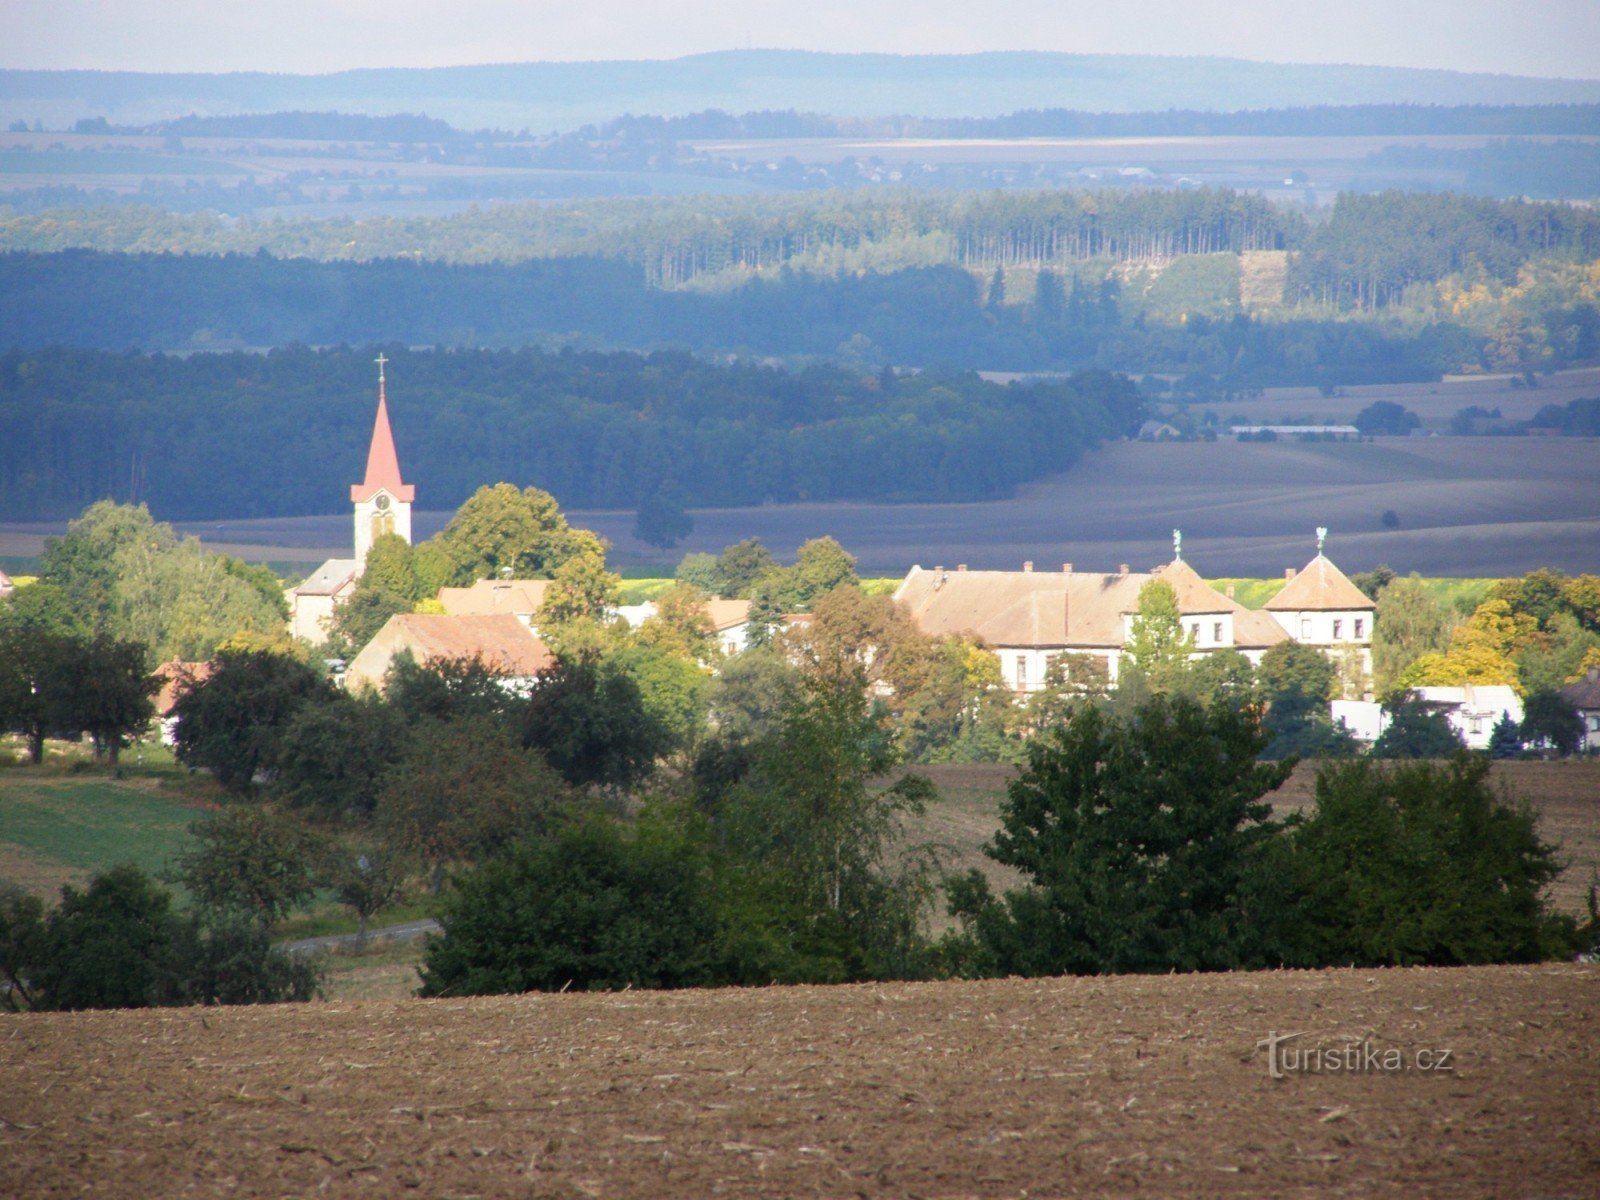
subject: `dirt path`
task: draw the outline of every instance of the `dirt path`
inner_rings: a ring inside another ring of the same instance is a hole
[[[550,996],[0,1018],[0,1157],[10,1195],[477,1196],[551,1197],[1176,1195],[1592,1197],[1600,1138],[1593,1116],[1600,1065],[1600,966],[1551,965],[1525,968],[1322,972]],[[1373,1048],[1365,1070],[1272,1072],[1264,1041],[1272,1032],[1302,1034],[1287,1046],[1325,1050],[1325,1064],[1346,1044]],[[1380,1070],[1392,1054],[1408,1069]]]

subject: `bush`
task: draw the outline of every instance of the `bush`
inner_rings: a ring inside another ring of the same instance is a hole
[[[0,906],[0,965],[13,986],[8,998],[15,1009],[19,999],[32,1008],[68,1010],[140,1007],[159,1005],[267,1003],[311,998],[319,983],[315,967],[271,947],[265,926],[247,916],[203,907],[186,914],[174,913],[170,895],[136,867],[125,864],[93,878],[85,891],[64,887],[60,906],[45,917],[37,900],[12,896]]]
[[[1533,814],[1498,797],[1490,785],[1488,760],[1462,754],[1450,763],[1411,763],[1386,767],[1364,761],[1325,766],[1317,776],[1315,810],[1281,841],[1272,872],[1287,883],[1293,897],[1282,912],[1282,958],[1291,965],[1438,965],[1534,961],[1568,951],[1572,923],[1547,911],[1541,891],[1559,871],[1554,847],[1539,840]]]
[[[515,993],[537,990],[604,990],[625,987],[687,987],[723,981],[715,965],[716,919],[704,860],[688,843],[662,831],[647,830],[631,838],[598,819],[564,831],[551,838],[528,840],[455,882],[439,917],[445,933],[428,945],[421,994],[427,996]]]

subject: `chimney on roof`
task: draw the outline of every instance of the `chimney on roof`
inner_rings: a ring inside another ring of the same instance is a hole
[[[1125,576],[1129,574],[1130,568],[1128,564],[1123,563],[1118,566],[1118,574],[1121,576]]]
[[[1227,599],[1232,600],[1235,598],[1235,585],[1230,583],[1226,587],[1225,595]]]
[[[1296,574],[1296,569],[1292,567],[1285,569],[1285,581],[1292,581]]]
[[[957,571],[960,572],[966,572],[968,569],[967,564],[963,563],[958,564]]]
[[[1032,572],[1034,567],[1033,561],[1029,560],[1023,563],[1023,572]]]
[[[1073,573],[1073,565],[1070,561],[1062,564],[1062,572],[1068,574]]]

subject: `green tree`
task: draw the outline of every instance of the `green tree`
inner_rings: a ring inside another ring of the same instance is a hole
[[[402,594],[370,585],[364,576],[346,601],[336,607],[329,622],[327,652],[341,658],[350,659],[360,652],[393,616],[413,611],[412,601]]]
[[[1261,695],[1268,706],[1263,726],[1271,740],[1267,752],[1270,757],[1334,757],[1354,752],[1354,744],[1349,735],[1332,724],[1328,705],[1338,686],[1337,672],[1332,662],[1318,649],[1287,640],[1271,648],[1263,657],[1257,673]]]
[[[377,806],[378,827],[389,845],[421,862],[430,873],[433,891],[439,892],[448,864],[491,856],[522,837],[546,833],[567,816],[574,802],[568,789],[537,753],[524,750],[498,720],[481,716],[463,716],[447,722],[426,721],[415,729],[407,755],[385,780]]]
[[[636,511],[633,534],[639,540],[663,550],[671,548],[693,532],[695,522],[677,498],[657,492],[645,499]]]
[[[445,933],[427,946],[421,995],[432,996],[705,985],[723,981],[717,965],[717,920],[704,860],[691,844],[646,828],[631,837],[596,819],[542,839],[529,839],[457,881],[439,916]]]
[[[1373,635],[1373,665],[1376,690],[1386,695],[1409,665],[1426,654],[1443,652],[1448,646],[1454,622],[1451,613],[1429,593],[1419,577],[1413,576],[1393,580],[1383,589],[1376,602]]]
[[[719,569],[717,556],[702,552],[694,552],[684,556],[675,571],[674,578],[678,584],[693,588],[708,595],[717,595],[723,593],[725,584]]]
[[[1584,722],[1576,707],[1557,691],[1547,690],[1531,694],[1524,703],[1524,716],[1520,729],[1522,740],[1530,746],[1545,746],[1566,757],[1581,750],[1585,733]]]
[[[1564,923],[1549,912],[1540,893],[1559,871],[1554,848],[1540,841],[1532,812],[1503,801],[1490,783],[1488,760],[1462,755],[1448,763],[1417,763],[1385,767],[1362,761],[1326,766],[1318,772],[1315,809],[1290,834],[1273,866],[1297,900],[1287,912],[1286,960],[1295,965],[1444,965],[1537,960],[1565,949]]]
[[[1519,758],[1523,747],[1518,724],[1508,714],[1504,712],[1493,728],[1488,749],[1490,758],[1498,760]]]
[[[922,776],[905,775],[885,788],[880,779],[894,762],[893,742],[865,694],[864,677],[802,672],[787,696],[774,733],[749,747],[749,771],[741,783],[723,789],[719,798],[706,797],[716,835],[725,851],[752,873],[768,903],[790,914],[789,935],[821,961],[834,961],[840,978],[901,977],[917,973],[922,944],[917,921],[931,894],[931,861],[924,847],[903,845],[903,818],[920,814],[933,788]]]
[[[976,970],[988,973],[1044,974],[1227,969],[1255,962],[1259,954],[1249,882],[1260,852],[1274,830],[1264,796],[1286,781],[1294,763],[1258,764],[1265,741],[1251,714],[1222,703],[1203,708],[1184,698],[1156,697],[1126,723],[1086,705],[1069,722],[1034,741],[1024,774],[1010,785],[1002,810],[1002,826],[985,853],[1027,876],[1031,885],[997,900],[977,870],[951,884],[951,911],[962,918]]]
[[[341,692],[319,701],[305,703],[290,717],[276,742],[272,764],[274,796],[292,807],[314,809],[331,816],[365,817],[373,813],[384,776],[402,757],[407,739],[406,721],[398,709],[374,694],[354,696]]]
[[[419,666],[407,650],[396,657],[385,678],[382,700],[410,726],[427,719],[446,721],[467,717],[495,718],[509,722],[521,707],[521,699],[505,686],[505,680],[479,658],[433,659]]]
[[[73,722],[91,737],[97,755],[117,764],[122,747],[147,731],[154,714],[153,696],[160,688],[160,679],[146,670],[147,652],[137,643],[98,637],[84,647],[83,667],[73,707]]]
[[[173,934],[173,918],[170,895],[132,865],[122,865],[95,876],[83,892],[69,885],[63,888],[61,904],[47,917],[38,959],[28,974],[40,1007],[73,1010],[147,1006],[159,1002],[163,976]]]
[[[794,571],[798,586],[801,610],[809,607],[817,598],[842,586],[858,584],[855,556],[850,554],[832,537],[823,537],[806,541],[799,547]]]
[[[554,579],[539,610],[540,629],[582,619],[599,620],[620,602],[620,578],[607,570],[602,553],[588,551],[569,557],[555,570]]]
[[[537,751],[573,787],[596,786],[624,792],[652,773],[657,758],[671,749],[671,735],[647,709],[638,683],[616,663],[586,659],[564,660],[542,678],[526,704],[521,717],[522,744]]]
[[[1158,694],[1180,689],[1189,665],[1189,657],[1193,650],[1193,638],[1182,629],[1176,593],[1170,584],[1156,578],[1144,584],[1139,593],[1137,615],[1133,618],[1124,658],[1124,669],[1140,677],[1152,691]]]
[[[411,604],[424,597],[417,575],[415,550],[407,541],[397,534],[384,534],[374,540],[368,551],[360,582],[361,586],[399,597]]]
[[[1354,419],[1355,426],[1363,435],[1406,436],[1411,430],[1420,427],[1420,420],[1415,413],[1394,402],[1380,400],[1362,409]]]
[[[778,565],[771,554],[758,538],[750,538],[726,547],[717,559],[717,574],[721,582],[721,595],[726,598],[747,598],[754,583],[766,571]]]
[[[77,721],[85,643],[77,637],[46,633],[30,634],[21,628],[8,631],[0,640],[0,730],[22,734],[32,763],[36,765],[42,761],[47,737],[77,737],[83,728]]]
[[[452,566],[452,581],[465,585],[481,578],[511,577],[515,578],[548,577],[575,553],[598,548],[592,533],[571,529],[552,495],[532,486],[520,490],[507,482],[479,488],[457,511],[435,540]]]
[[[172,709],[176,718],[175,755],[188,766],[209,769],[222,784],[236,791],[248,791],[257,773],[274,762],[283,730],[305,703],[329,699],[334,691],[320,673],[301,661],[269,651],[220,651],[209,676],[182,693]]]
[[[1385,703],[1388,723],[1374,743],[1371,753],[1375,758],[1448,758],[1464,748],[1461,739],[1442,712],[1422,701],[1407,695]]]
[[[320,841],[304,824],[264,806],[231,806],[189,827],[195,845],[178,856],[174,877],[202,904],[218,909],[238,912],[269,928],[312,898],[315,888],[315,871],[322,849]]]
[[[328,850],[321,871],[322,878],[338,899],[358,917],[358,943],[365,943],[370,918],[404,898],[406,884],[406,873],[401,859],[387,847],[369,840],[354,847],[342,846]]]

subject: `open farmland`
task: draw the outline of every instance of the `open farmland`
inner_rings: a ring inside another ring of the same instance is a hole
[[[1015,497],[990,502],[937,504],[807,504],[695,510],[695,533],[665,555],[633,538],[631,511],[575,511],[569,517],[613,541],[615,565],[672,564],[688,550],[711,551],[754,535],[785,557],[807,538],[832,535],[858,556],[863,574],[898,575],[911,565],[1015,569],[1029,559],[1048,570],[1070,561],[1080,570],[1114,570],[1123,561],[1140,570],[1171,559],[1170,529],[1182,526],[1186,556],[1204,575],[1273,577],[1313,556],[1315,527],[1330,526],[1329,555],[1349,573],[1382,563],[1432,576],[1503,577],[1545,566],[1582,574],[1600,566],[1600,443],[1593,439],[1465,438],[1391,438],[1359,443],[1114,443],[1091,453],[1072,471],[1021,488]],[[218,549],[257,561],[312,563],[349,550],[350,517],[339,516],[188,523],[180,527]],[[0,555],[37,555],[45,537],[65,525],[0,525]],[[435,511],[414,516],[419,540],[442,528],[450,513]],[[1401,527],[1384,530],[1380,516],[1392,508]],[[417,481],[422,503],[428,503],[427,480]]]
[[[0,1018],[0,1057],[6,1080],[0,1127],[8,1191],[29,1197],[218,1195],[649,1197],[849,1195],[992,1196],[1130,1195],[1335,1196],[1498,1195],[1591,1196],[1600,1139],[1591,1111],[1599,1059],[1600,966],[1554,965],[1447,970],[1337,971],[516,997],[260,1008],[23,1015]],[[1262,1041],[1277,1032],[1330,1054],[1361,1044],[1407,1069],[1272,1074]],[[1449,1050],[1448,1070],[1421,1069]]]

